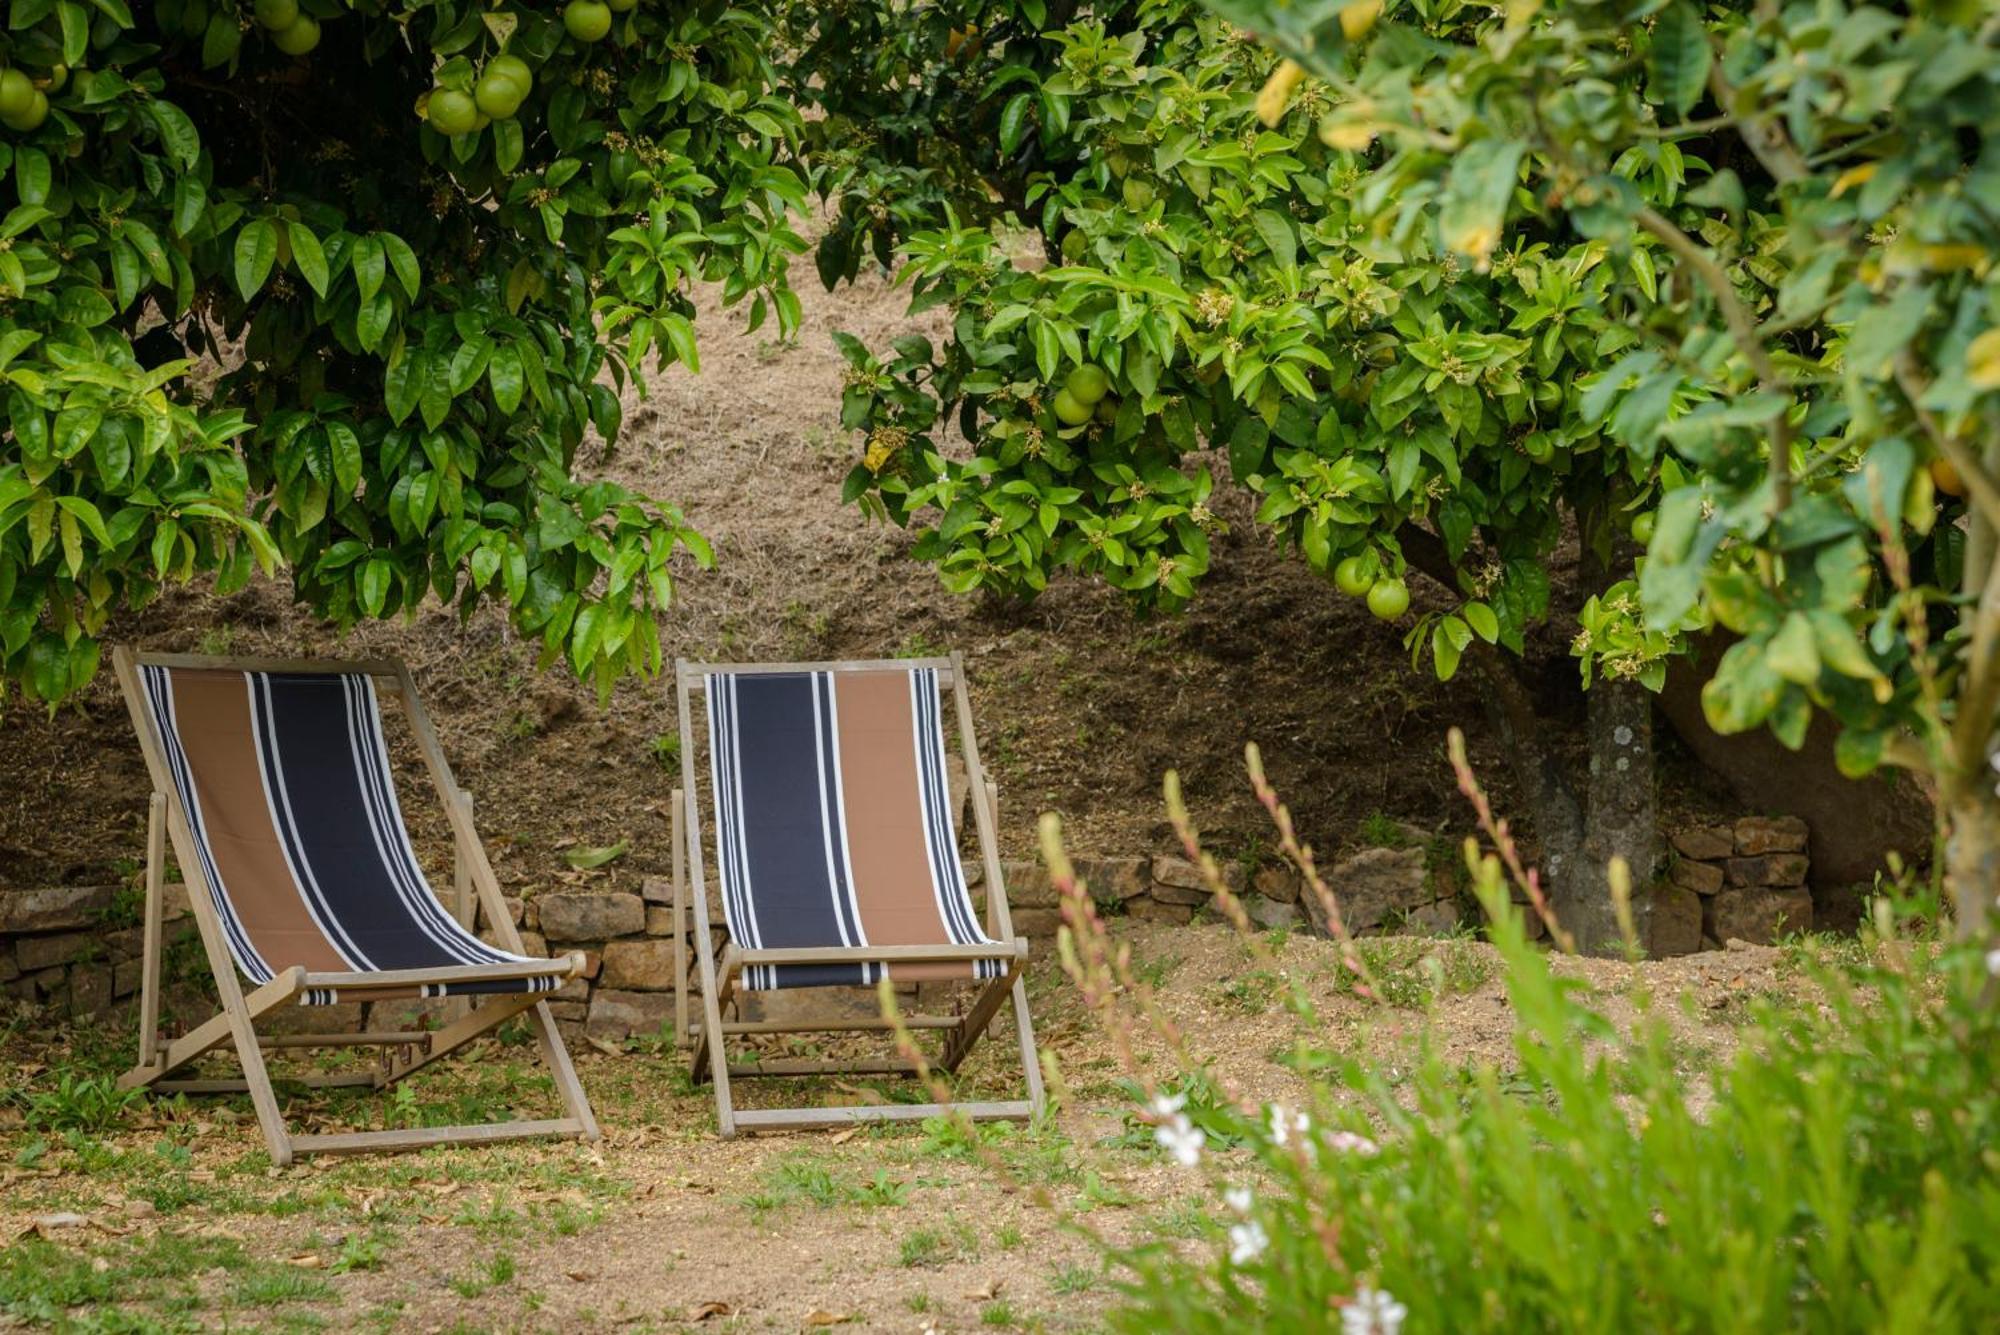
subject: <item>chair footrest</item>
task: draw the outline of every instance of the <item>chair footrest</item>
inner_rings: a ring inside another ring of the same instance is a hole
[[[790,1109],[738,1109],[733,1111],[733,1120],[737,1130],[778,1129],[808,1129],[852,1125],[860,1123],[916,1121],[961,1111],[975,1120],[1030,1120],[1033,1115],[1033,1105],[1027,1101],[971,1102],[952,1104],[896,1104]]]
[[[582,967],[582,956],[573,953],[556,959],[482,965],[465,965],[393,970],[332,972],[309,972],[304,975],[303,987],[308,989],[345,988],[388,988],[419,985],[572,976]]]
[[[583,1122],[573,1118],[491,1124],[402,1129],[366,1132],[302,1135],[291,1137],[291,1149],[297,1154],[337,1154],[402,1149],[420,1149],[443,1145],[485,1143],[548,1136],[585,1134]]]

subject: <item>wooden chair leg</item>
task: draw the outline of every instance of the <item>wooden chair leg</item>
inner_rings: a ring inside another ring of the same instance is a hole
[[[676,788],[673,793],[670,823],[670,844],[674,900],[673,919],[673,952],[675,984],[676,1044],[684,1049],[691,1044],[687,987],[687,914],[683,807],[682,789]]]
[[[544,1061],[549,1065],[556,1086],[572,1118],[582,1127],[581,1136],[587,1143],[601,1140],[601,1132],[586,1094],[577,1075],[567,1049],[546,1002],[537,1002],[530,1011],[530,1019],[535,1031]]]
[[[165,882],[166,796],[155,789],[149,798],[145,876],[146,891],[143,942],[142,976],[139,1022],[138,1068],[153,1066],[158,1058],[161,981],[164,945],[163,936]]]
[[[701,1067],[706,1056],[708,1067],[707,1076],[715,1086],[719,1134],[727,1139],[737,1134],[722,1018],[722,1001],[733,985],[736,965],[726,958],[721,970],[704,970],[712,976],[719,976],[719,983],[703,993],[704,1027],[695,1045],[691,1061],[691,1073],[698,1084],[702,1076]],[[706,949],[706,942],[697,942],[698,949]]]
[[[950,1032],[937,1064],[945,1072],[954,1074],[983,1034],[1001,1006],[1008,1001],[1013,986],[1020,977],[1020,966],[1016,961],[1001,978],[991,980],[980,993],[957,1027]]]
[[[1010,993],[1015,1016],[1020,1053],[1030,1097],[1030,1103],[1036,1116],[1042,1112],[1046,1103],[1046,1094],[1026,991],[1025,978],[1017,977],[1013,982]]]

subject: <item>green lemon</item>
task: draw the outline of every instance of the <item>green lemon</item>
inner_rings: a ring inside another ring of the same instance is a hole
[[[608,35],[613,21],[611,8],[600,0],[572,0],[563,11],[564,25],[570,35],[580,41],[591,43],[599,41]]]
[[[1554,453],[1554,444],[1547,434],[1542,432],[1535,432],[1526,437],[1522,443],[1523,451],[1531,461],[1537,464],[1546,464],[1552,460]]]
[[[45,90],[50,95],[58,93],[66,86],[71,71],[66,64],[58,62],[50,67]]]
[[[526,95],[526,88],[509,77],[495,73],[490,67],[475,84],[474,98],[480,112],[495,119],[509,119],[515,115]]]
[[[1380,620],[1393,621],[1407,611],[1410,603],[1410,595],[1406,584],[1400,579],[1383,578],[1375,582],[1368,592],[1366,601],[1370,612]]]
[[[279,31],[290,27],[299,17],[298,0],[255,0],[253,8],[255,20],[262,27],[270,31]]]
[[[298,57],[307,54],[317,47],[321,38],[320,24],[312,17],[301,14],[290,26],[272,33],[272,43],[281,53]]]
[[[1052,403],[1053,410],[1058,419],[1066,425],[1075,426],[1083,425],[1091,420],[1094,406],[1081,403],[1066,389],[1060,389],[1054,395]]]
[[[15,118],[25,115],[30,108],[36,90],[28,76],[17,68],[0,69],[0,116]]]
[[[18,115],[0,115],[0,123],[19,132],[30,132],[40,127],[47,117],[49,110],[49,103],[44,93],[38,89],[31,89],[31,95],[27,107]]]
[[[1649,544],[1654,534],[1656,523],[1656,512],[1649,510],[1638,513],[1631,521],[1629,530],[1633,539],[1640,544]]]
[[[1102,368],[1086,362],[1073,370],[1066,379],[1064,387],[1080,403],[1095,404],[1108,393],[1110,386],[1109,376]]]
[[[1373,586],[1377,571],[1377,563],[1372,554],[1347,557],[1338,562],[1334,571],[1334,582],[1341,592],[1351,596],[1360,597],[1367,595]]]
[[[506,79],[518,85],[524,95],[533,88],[533,74],[530,66],[523,60],[511,54],[502,54],[489,61],[485,70],[485,75]]]
[[[472,131],[476,126],[480,111],[473,98],[456,90],[439,87],[433,89],[428,101],[426,115],[429,122],[439,133],[449,136],[457,136]]]

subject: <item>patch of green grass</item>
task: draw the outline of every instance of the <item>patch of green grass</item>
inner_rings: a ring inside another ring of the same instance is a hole
[[[1013,1327],[1020,1323],[1013,1306],[1005,1300],[997,1300],[987,1304],[981,1309],[980,1320],[982,1325],[992,1327]]]
[[[1085,1293],[1095,1288],[1099,1282],[1100,1273],[1086,1266],[1073,1263],[1067,1263],[1056,1268],[1051,1277],[1050,1286],[1053,1292],[1063,1295],[1071,1295]]]
[[[1145,1218],[1141,1223],[1144,1229],[1157,1237],[1179,1239],[1197,1239],[1213,1235],[1218,1229],[1215,1219],[1203,1207],[1193,1201],[1182,1201]]]
[[[1282,983],[1281,977],[1271,970],[1254,970],[1231,979],[1219,989],[1219,998],[1224,1005],[1245,1014],[1261,1014],[1270,1010]]]
[[[482,1267],[470,1275],[453,1278],[449,1286],[461,1297],[469,1299],[478,1297],[494,1288],[503,1286],[512,1281],[518,1270],[512,1254],[502,1251],[493,1254]]]
[[[648,746],[649,752],[656,763],[670,772],[679,772],[681,757],[681,739],[677,733],[665,733],[653,737]]]
[[[905,1300],[905,1307],[913,1313],[921,1314],[930,1311],[933,1305],[930,1295],[925,1292],[916,1292],[907,1296]]]
[[[908,1183],[891,1178],[886,1170],[878,1170],[872,1181],[860,1182],[850,1179],[806,1151],[784,1157],[765,1171],[762,1189],[745,1198],[745,1203],[759,1214],[802,1203],[825,1209],[846,1205],[899,1206],[908,1201]]]
[[[996,1243],[1003,1250],[1013,1250],[1018,1248],[1024,1243],[1025,1239],[1020,1229],[1015,1225],[1010,1223],[1001,1226],[996,1232]]]
[[[28,1130],[100,1133],[116,1126],[129,1114],[147,1101],[143,1090],[120,1089],[112,1075],[79,1075],[65,1070],[52,1088],[28,1091],[23,1101],[23,1117]]]
[[[1401,822],[1380,811],[1374,811],[1362,820],[1356,830],[1357,841],[1371,847],[1398,849],[1412,846],[1415,842],[1410,833]]]
[[[239,1307],[272,1307],[290,1303],[324,1301],[334,1297],[333,1287],[322,1276],[300,1267],[282,1263],[258,1262],[250,1265],[237,1275],[230,1294],[231,1305]]]
[[[952,1240],[944,1231],[926,1226],[921,1226],[904,1235],[899,1245],[899,1264],[906,1268],[927,1268],[941,1266],[957,1254]]]

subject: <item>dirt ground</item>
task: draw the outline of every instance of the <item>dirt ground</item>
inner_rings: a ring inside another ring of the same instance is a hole
[[[1212,1154],[1201,1171],[1177,1167],[1129,1117],[1138,1104],[1128,1071],[1051,964],[1031,976],[1032,1008],[1059,1093],[1059,1111],[1037,1127],[994,1129],[977,1148],[938,1126],[718,1141],[708,1091],[690,1086],[672,1052],[580,1050],[579,1067],[606,1133],[601,1145],[528,1144],[271,1168],[242,1099],[160,1102],[126,1111],[88,1133],[23,1127],[19,1111],[0,1115],[0,1309],[21,1324],[71,1329],[656,1330],[1097,1330],[1118,1291],[1098,1240],[1216,1246],[1219,1184],[1248,1171],[1244,1150]],[[1332,944],[1303,936],[1248,944],[1226,927],[1121,923],[1118,931],[1161,1012],[1220,1086],[1253,1103],[1301,1096],[1289,1054],[1300,1043],[1358,1052],[1392,1074],[1427,1035],[1449,1061],[1511,1066],[1510,1017],[1491,948],[1465,939],[1376,938],[1365,945],[1391,1005],[1368,1007],[1343,991]],[[1749,1000],[1789,986],[1781,952],[1755,947],[1640,966],[1602,960],[1561,963],[1599,993],[1613,1019],[1630,1018],[1648,993],[1690,1068],[1727,1051]],[[493,1042],[468,1062],[416,1078],[389,1114],[411,1120],[539,1114],[552,1098],[519,1043]],[[130,1054],[124,1026],[51,1035],[17,1019],[0,1048],[10,1082],[45,1088],[54,1070],[112,1069]],[[289,1099],[288,1116],[315,1129],[381,1124],[381,1099],[323,1094]],[[985,1043],[966,1072],[967,1092],[990,1097],[1018,1083],[1018,1067],[1004,1043]],[[1275,1007],[1272,989],[1303,984],[1320,1011],[1310,1027]],[[1164,1040],[1148,1036],[1137,1051],[1138,1076],[1163,1079],[1174,1068]]]

